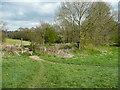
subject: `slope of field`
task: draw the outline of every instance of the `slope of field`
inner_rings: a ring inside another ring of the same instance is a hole
[[[19,56],[15,56],[9,55],[3,56],[2,65],[3,63],[3,71],[2,75],[3,79],[3,88],[69,88],[67,87],[72,88],[117,88],[118,86],[118,57],[117,47],[100,47],[101,49],[107,50],[107,52],[105,55],[97,52],[93,54],[93,50],[90,49],[89,52],[85,50],[84,52],[77,51],[73,50],[74,56],[75,57],[67,59],[53,56],[47,55],[39,54],[39,57],[47,61],[54,62],[58,63],[58,64],[41,61],[33,60],[35,59],[30,59],[29,56],[24,55],[17,57]],[[85,56],[87,54],[89,55],[83,58],[82,58],[81,54]],[[63,65],[65,64],[74,64],[72,65]]]
[[[5,40],[5,43],[2,43],[8,45],[8,44],[11,45],[15,45],[13,44],[17,45],[20,45],[21,44],[21,40],[16,39],[12,39],[8,38]],[[23,45],[29,45],[31,43],[28,41],[23,41]]]
[[[71,58],[66,58],[60,57],[53,55],[43,54],[36,52],[33,54],[39,56],[40,60],[36,60],[32,59],[27,55],[22,54],[21,56],[9,55],[4,55],[2,58],[2,87],[5,88],[117,88],[118,86],[118,47],[88,47],[84,50],[74,50],[70,52],[74,54],[75,55]],[[11,44],[9,45],[16,44],[20,44],[20,40],[7,39],[6,45],[7,44]],[[24,40],[23,44],[29,44],[29,42],[25,41]]]
[[[45,60],[59,63],[73,64],[76,65],[90,65],[101,66],[116,67],[118,66],[118,47],[114,47],[110,46],[112,47],[90,47],[89,49],[89,47],[84,50],[74,50],[70,52],[73,53],[74,56],[71,58],[66,58],[54,56],[45,54],[45,55],[37,53],[36,54],[41,58]]]

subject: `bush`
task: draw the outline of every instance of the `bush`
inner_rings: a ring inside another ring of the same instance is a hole
[[[24,48],[30,48],[30,45],[23,45]]]
[[[60,48],[61,49],[71,49],[73,47],[70,45],[66,45]]]
[[[53,55],[53,57],[56,57],[56,55]]]
[[[77,44],[73,44],[74,49],[75,48],[78,48],[78,45]]]
[[[21,55],[29,56],[31,55],[27,52],[25,52]]]
[[[32,53],[34,54],[32,55],[36,55],[38,56],[42,55],[38,52],[36,51]]]
[[[61,57],[61,59],[66,59],[63,57]]]
[[[51,57],[51,55],[48,55],[48,57]]]

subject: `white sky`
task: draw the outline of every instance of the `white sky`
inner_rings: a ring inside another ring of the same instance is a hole
[[[8,24],[9,31],[10,30],[15,30],[20,27],[27,27],[29,28],[34,27],[39,24],[39,21],[42,20],[46,21],[47,22],[52,22],[55,16],[55,13],[61,1],[65,1],[63,0],[2,0],[2,2],[0,6],[0,10],[3,10],[1,11],[0,11],[0,15],[2,12],[2,19],[6,21]],[[114,8],[114,9],[118,10],[118,1],[120,0],[102,0],[110,3],[111,3],[111,4]],[[78,0],[81,1],[103,1],[101,0]],[[73,1],[71,0],[66,0],[69,1]],[[77,0],[72,0],[75,1],[79,1]]]

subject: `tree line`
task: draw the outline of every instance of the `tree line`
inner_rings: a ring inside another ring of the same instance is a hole
[[[56,13],[56,23],[52,25],[48,24],[50,23],[40,22],[40,26],[33,27],[29,29],[30,28],[24,28],[20,27],[19,29],[15,31],[11,31],[7,32],[8,37],[11,38],[16,39],[20,39],[22,38],[36,44],[42,44],[61,43],[75,43],[79,41],[80,43],[81,48],[85,46],[84,45],[92,44],[97,46],[98,45],[110,45],[114,43],[118,43],[118,22],[114,20],[114,17],[112,12],[110,11],[112,10],[110,4],[103,2],[62,2],[58,8],[57,12]]]

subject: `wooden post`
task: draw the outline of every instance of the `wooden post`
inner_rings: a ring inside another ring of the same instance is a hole
[[[78,45],[78,49],[80,50],[80,42]]]
[[[21,38],[21,53],[23,53],[23,38]]]
[[[80,41],[78,39],[77,43],[78,45],[78,49],[80,49]]]

